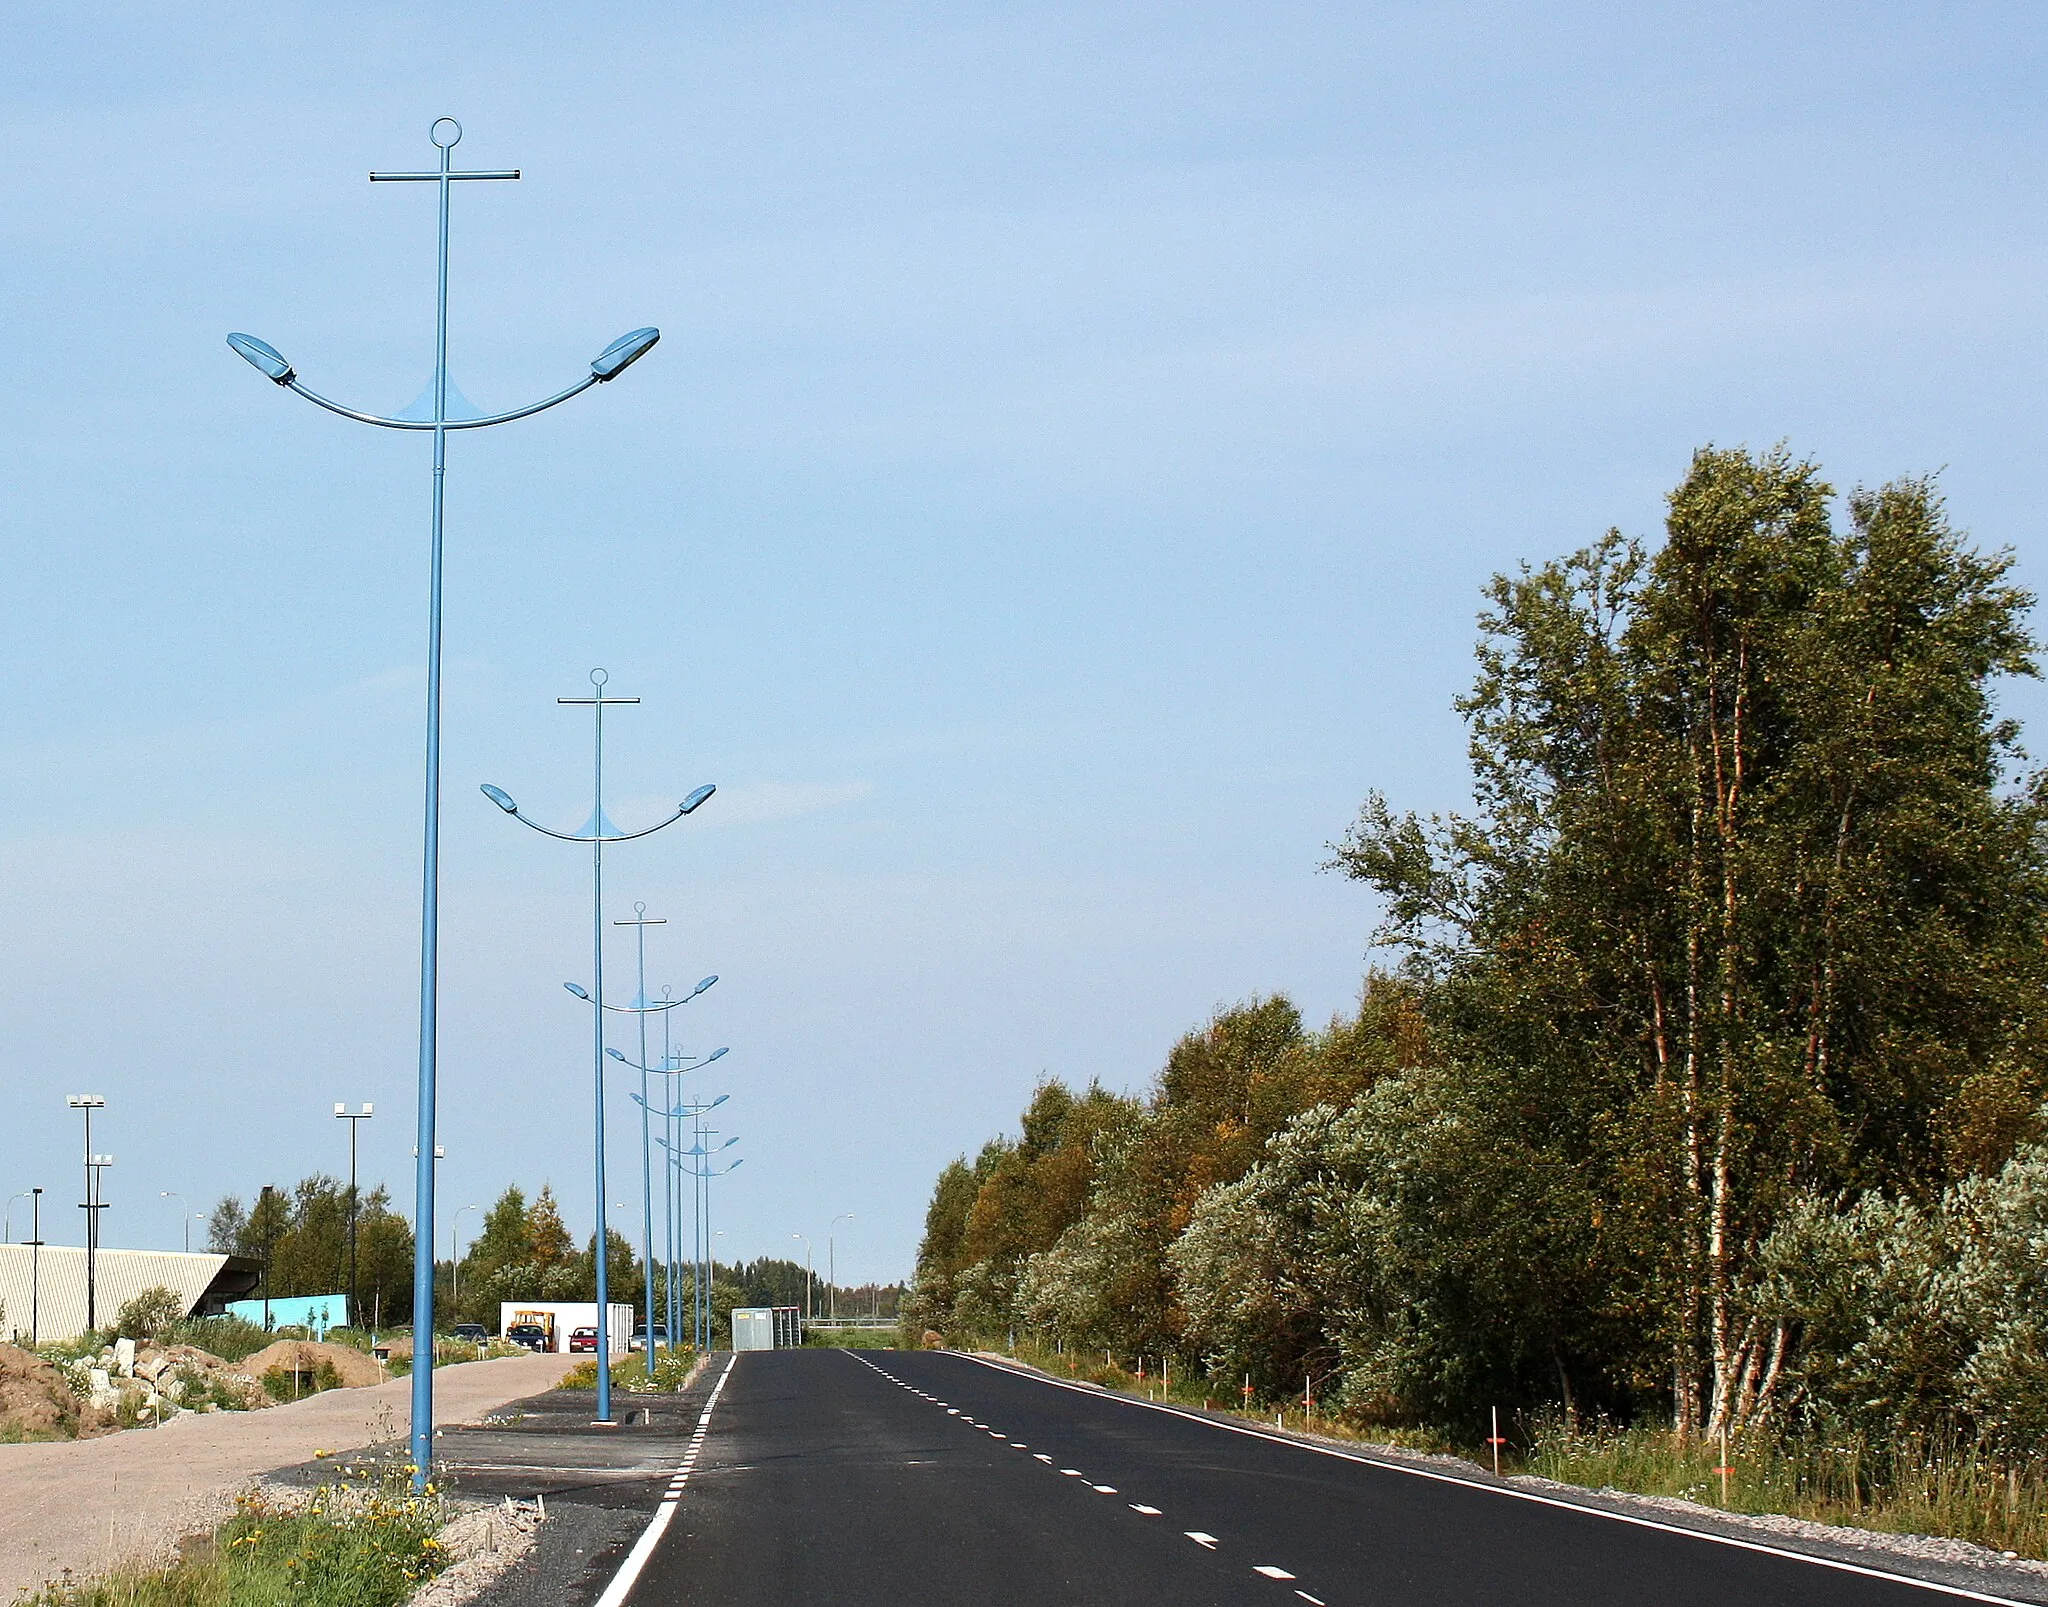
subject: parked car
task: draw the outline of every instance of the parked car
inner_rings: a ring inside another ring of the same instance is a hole
[[[549,1336],[546,1328],[538,1324],[513,1324],[505,1331],[507,1340],[534,1352],[546,1352],[549,1348]]]
[[[452,1337],[480,1345],[487,1343],[490,1337],[484,1325],[477,1323],[457,1323],[451,1330]]]
[[[572,1353],[590,1352],[594,1354],[597,1349],[597,1329],[593,1326],[575,1327],[570,1336],[568,1349]]]
[[[644,1321],[635,1324],[629,1342],[629,1349],[637,1352],[646,1350],[647,1340],[647,1327]],[[656,1324],[654,1330],[654,1343],[658,1349],[666,1349],[669,1343],[667,1330],[665,1324]]]

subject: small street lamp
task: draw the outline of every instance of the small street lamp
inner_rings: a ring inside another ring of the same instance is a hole
[[[371,182],[432,183],[438,188],[438,222],[435,355],[431,409],[427,417],[386,417],[346,406],[313,391],[298,380],[294,365],[267,343],[243,332],[229,335],[228,345],[272,382],[337,415],[381,428],[432,432],[431,532],[429,557],[424,807],[413,1329],[419,1335],[433,1332],[435,1223],[433,1151],[436,1117],[438,974],[438,912],[444,519],[446,443],[450,431],[494,426],[538,414],[619,375],[653,348],[661,336],[655,327],[636,329],[607,345],[575,383],[541,401],[489,416],[454,418],[449,414],[448,329],[450,212],[453,186],[458,182],[519,179],[519,170],[453,170],[451,152],[462,137],[461,124],[446,116],[432,123],[429,137],[439,154],[438,171],[371,173]],[[429,1483],[433,1448],[432,1367],[415,1367],[412,1374],[410,1445],[416,1491]]]
[[[160,1198],[177,1198],[180,1202],[184,1252],[190,1254],[190,1223],[193,1215],[189,1211],[189,1203],[180,1192],[164,1190],[160,1192]]]
[[[479,1206],[473,1203],[464,1206],[456,1212],[451,1228],[451,1303],[459,1303],[459,1256],[457,1246],[457,1237],[460,1216],[466,1212],[479,1210]]]

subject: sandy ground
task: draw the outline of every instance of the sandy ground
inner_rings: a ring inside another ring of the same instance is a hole
[[[259,1475],[333,1451],[352,1451],[404,1434],[409,1412],[410,1380],[398,1379],[378,1386],[330,1391],[299,1402],[252,1412],[185,1415],[157,1429],[138,1429],[85,1441],[0,1446],[0,1602],[69,1570],[82,1577],[131,1559],[166,1555],[180,1538],[209,1528],[229,1510],[236,1493]],[[435,1417],[443,1424],[470,1422],[509,1402],[548,1390],[572,1364],[571,1357],[535,1355],[446,1366],[435,1373]]]

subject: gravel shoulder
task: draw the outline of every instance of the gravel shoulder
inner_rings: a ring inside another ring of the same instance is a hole
[[[182,1537],[211,1528],[230,1511],[236,1493],[265,1473],[331,1452],[354,1451],[404,1435],[409,1410],[410,1380],[401,1378],[373,1387],[337,1390],[256,1412],[193,1414],[152,1429],[137,1429],[92,1440],[0,1446],[0,1602],[68,1571],[83,1577],[128,1561],[167,1557]],[[435,1370],[436,1422],[449,1426],[468,1423],[510,1402],[550,1390],[571,1364],[572,1357],[535,1355],[467,1363]]]

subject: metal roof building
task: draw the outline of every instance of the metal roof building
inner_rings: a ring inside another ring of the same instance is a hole
[[[238,1256],[99,1248],[95,1256],[95,1314],[102,1328],[111,1323],[123,1304],[149,1288],[163,1286],[183,1298],[187,1315],[213,1315],[252,1292],[261,1281],[261,1262]],[[31,1245],[0,1244],[0,1336],[26,1340],[32,1333],[41,1343],[71,1339],[85,1331],[87,1310],[87,1253],[82,1247],[43,1246],[39,1258]]]

